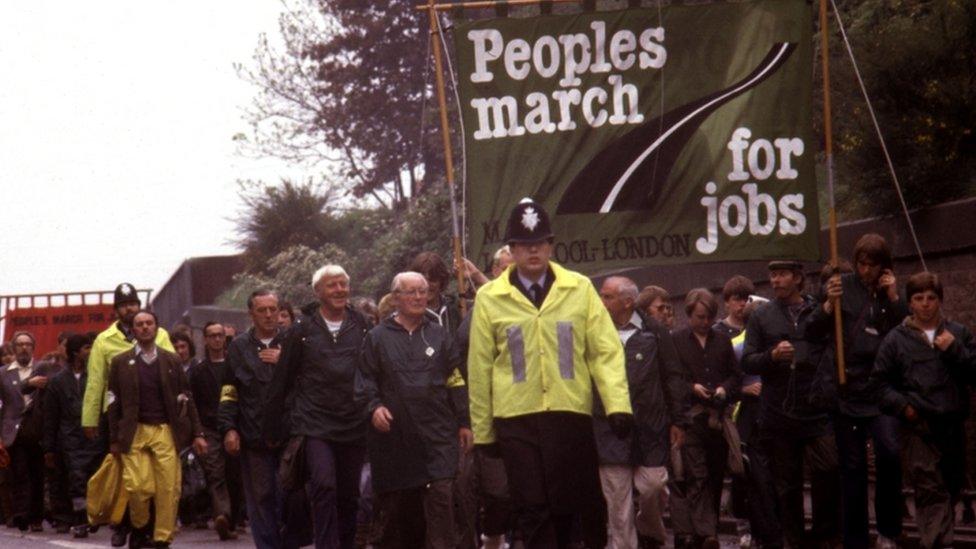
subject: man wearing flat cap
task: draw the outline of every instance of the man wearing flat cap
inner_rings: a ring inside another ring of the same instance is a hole
[[[790,259],[769,262],[769,277],[774,299],[756,309],[747,323],[741,368],[748,374],[761,376],[762,384],[760,422],[762,443],[768,457],[778,504],[778,512],[788,546],[825,546],[838,540],[840,504],[836,446],[826,413],[810,404],[810,394],[820,380],[816,372],[826,349],[824,342],[805,338],[805,332],[818,303],[812,296],[802,293],[804,275],[801,263]],[[804,510],[803,477],[805,468],[810,470],[813,528],[809,535],[804,532]]]
[[[622,345],[615,326],[590,280],[551,261],[553,236],[548,215],[542,205],[527,198],[513,208],[506,227],[506,239],[515,262],[497,278],[479,289],[474,308],[468,358],[471,423],[479,451],[503,457],[518,521],[527,548],[568,547],[575,519],[580,519],[586,546],[603,547],[606,543],[606,510],[602,497],[592,423],[593,387],[600,394],[613,434],[624,439],[630,432],[632,416]]]

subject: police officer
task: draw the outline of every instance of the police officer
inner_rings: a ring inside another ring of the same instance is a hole
[[[581,517],[584,540],[592,548],[606,545],[606,510],[601,492],[591,414],[593,384],[601,397],[613,433],[622,439],[629,434],[633,418],[625,370],[623,349],[617,330],[591,281],[550,261],[553,238],[548,213],[541,205],[527,198],[513,209],[506,225],[506,236],[515,264],[479,290],[473,314],[468,362],[471,417],[476,443],[489,453],[499,452],[504,460],[520,529],[527,547],[567,547],[571,542],[574,518]]]

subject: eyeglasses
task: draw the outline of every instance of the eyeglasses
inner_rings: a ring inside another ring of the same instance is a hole
[[[400,295],[405,295],[411,297],[424,297],[428,295],[429,291],[425,288],[421,289],[414,289],[408,291],[398,290],[395,292]]]

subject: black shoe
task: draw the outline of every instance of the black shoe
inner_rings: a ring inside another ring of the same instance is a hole
[[[60,522],[56,524],[55,529],[56,533],[60,534],[64,534],[69,533],[71,529],[70,525],[64,522]]]
[[[111,539],[111,545],[114,547],[122,547],[126,545],[129,535],[129,528],[119,527],[113,531]]]
[[[18,516],[13,518],[13,523],[18,530],[24,532],[28,530],[29,526],[29,522],[25,516]]]
[[[80,524],[82,525],[77,525],[71,528],[71,531],[74,538],[87,538],[89,534],[89,526],[86,524]]]
[[[214,528],[218,534],[220,541],[236,540],[238,536],[231,527],[229,519],[224,515],[219,515],[214,521]]]
[[[44,532],[43,531],[44,529],[42,523],[38,521],[39,522],[32,522],[29,527],[30,531],[36,533]]]
[[[140,549],[146,547],[151,547],[152,543],[149,535],[144,529],[133,529],[133,530],[129,537],[129,549]]]
[[[153,543],[151,547],[155,548],[156,549],[168,549],[170,546],[170,542],[157,541]]]

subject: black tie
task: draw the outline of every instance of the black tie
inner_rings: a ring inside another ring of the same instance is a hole
[[[543,289],[538,283],[534,283],[530,288],[533,298],[533,302],[537,308],[541,307]]]

